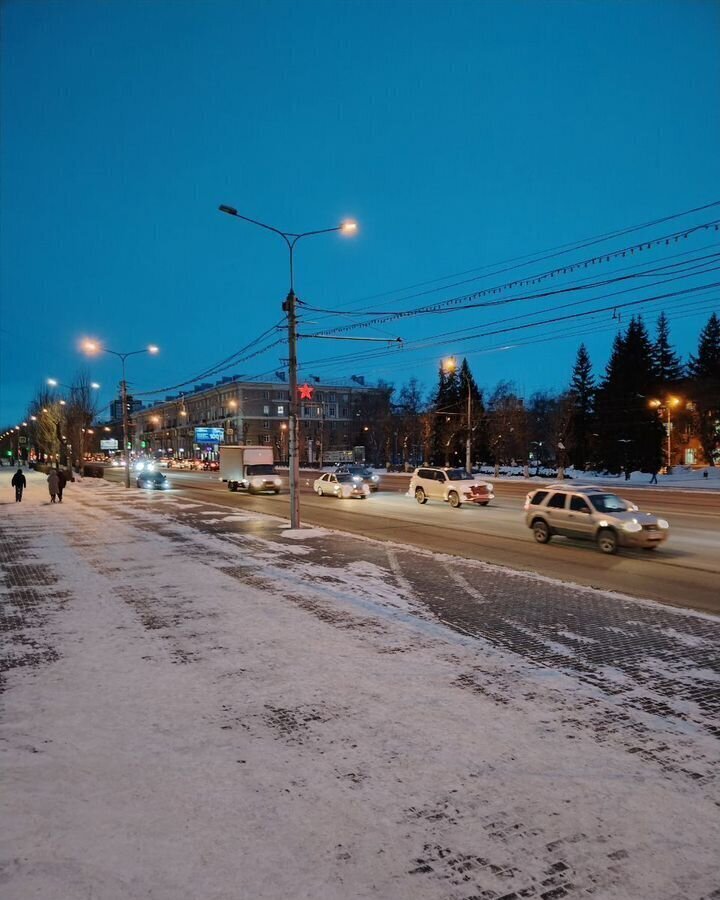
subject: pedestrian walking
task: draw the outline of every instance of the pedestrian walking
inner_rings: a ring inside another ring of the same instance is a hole
[[[56,498],[59,488],[59,481],[57,469],[51,469],[51,470],[47,478],[48,487],[51,499],[51,503],[56,503]]]
[[[659,471],[656,467],[653,470],[652,476],[649,483],[652,484],[658,484],[658,480],[657,476]]]
[[[15,498],[16,502],[21,502],[24,489],[26,486],[26,478],[20,466],[14,475],[11,483],[15,490]]]
[[[67,483],[67,476],[64,470],[58,468],[57,472],[58,478],[58,502],[62,503],[64,489]]]

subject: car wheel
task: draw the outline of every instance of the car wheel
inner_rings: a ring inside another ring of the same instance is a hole
[[[451,491],[448,495],[448,502],[452,508],[458,508],[461,506],[461,502],[459,496],[456,491]]]
[[[323,496],[323,490],[321,486],[319,486],[316,488],[316,492],[319,497]]]
[[[274,492],[277,496],[280,492],[280,489],[276,489],[275,488]]]
[[[651,545],[643,547],[642,549],[646,551],[655,551],[658,547],[657,543],[656,545]]]
[[[617,536],[613,529],[605,528],[598,533],[597,540],[598,546],[601,551],[606,554],[613,554],[617,552],[618,545]]]
[[[237,492],[238,488],[238,486],[236,482],[229,482],[228,485],[229,490],[233,492]]]
[[[426,504],[427,500],[426,494],[422,488],[416,488],[415,497],[416,501],[420,504]]]
[[[478,504],[479,505],[484,507],[488,506],[489,502],[490,501],[483,501]]]
[[[551,533],[547,524],[542,520],[536,520],[532,526],[534,538],[539,544],[547,544],[551,538]]]

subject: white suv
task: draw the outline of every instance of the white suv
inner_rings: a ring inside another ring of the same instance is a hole
[[[478,480],[462,468],[420,467],[415,470],[411,478],[408,495],[413,497],[422,505],[429,499],[438,499],[447,502],[454,508],[460,507],[463,502],[471,502],[485,507],[494,497],[492,483]]]

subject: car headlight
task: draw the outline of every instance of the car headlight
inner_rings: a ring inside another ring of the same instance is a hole
[[[623,529],[629,532],[637,532],[642,530],[642,525],[635,520],[631,520],[623,524]]]
[[[658,527],[662,529],[667,529],[669,528],[669,524],[666,520],[662,519],[658,519],[657,522]]]
[[[371,479],[374,482],[378,482],[379,480],[379,476],[375,475],[373,475],[372,474]]]
[[[362,480],[361,476],[353,476],[352,479],[354,482],[358,482],[362,481]]]
[[[275,485],[280,486],[281,484],[281,480],[278,478],[273,480],[275,481],[273,482]]]

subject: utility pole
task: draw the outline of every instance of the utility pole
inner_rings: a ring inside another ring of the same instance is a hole
[[[297,385],[297,333],[296,296],[294,290],[294,248],[298,241],[303,238],[334,232],[341,232],[347,235],[355,233],[357,226],[355,222],[347,221],[335,227],[299,233],[286,232],[267,224],[240,214],[234,207],[223,204],[218,207],[220,211],[277,234],[284,240],[289,252],[289,292],[282,308],[288,315],[288,366],[290,398],[289,403],[289,462],[290,518],[291,529],[300,528],[298,404]]]
[[[292,285],[283,306],[288,318],[288,345],[289,359],[288,363],[289,385],[289,445],[288,456],[290,499],[290,514],[291,528],[298,528],[300,524],[299,487],[298,417],[297,352],[297,340],[296,297]],[[291,264],[291,282],[293,275],[292,266],[293,258],[291,246],[290,260]]]

